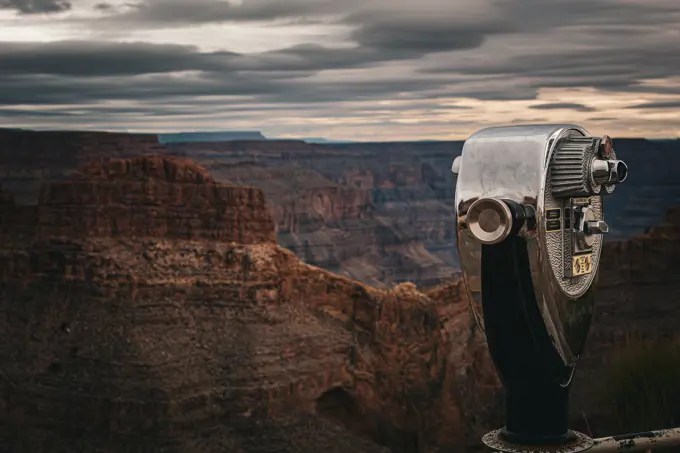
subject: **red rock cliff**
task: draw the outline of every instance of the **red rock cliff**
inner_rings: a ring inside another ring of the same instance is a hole
[[[385,143],[335,147],[290,141],[268,141],[264,142],[178,143],[167,145],[171,152],[185,154],[205,165],[218,180],[235,184],[251,185],[264,190],[277,226],[279,244],[293,251],[304,261],[377,287],[389,287],[399,282],[410,281],[420,286],[431,286],[454,280],[460,273],[451,263],[457,261],[450,202],[432,198],[441,192],[442,197],[452,197],[453,184],[448,170],[448,179],[442,180],[440,161],[449,160],[442,166],[448,169],[456,148],[449,143],[422,145]]]
[[[264,195],[259,189],[216,184],[207,172],[189,161],[175,158],[150,156],[127,159],[116,159],[101,163],[89,164],[68,180],[43,185],[38,206],[17,206],[7,214],[19,220],[6,226],[16,235],[60,236],[127,237],[135,236],[146,237],[196,239],[215,239],[246,244],[276,241],[272,222],[265,205]]]
[[[36,205],[42,184],[61,179],[72,174],[79,166],[94,160],[98,161],[105,159],[146,155],[163,154],[168,151],[158,143],[157,136],[152,134],[138,134],[72,131],[20,131],[0,130],[0,180],[5,187],[12,191],[18,204]]]
[[[460,449],[477,438],[481,424],[473,418],[495,403],[497,383],[480,334],[473,327],[459,282],[423,294],[407,283],[390,290],[379,290],[302,263],[295,255],[272,242],[274,231],[259,190],[218,185],[201,169],[177,159],[153,158],[124,159],[86,168],[67,181],[45,186],[36,211],[22,211],[4,228],[0,249],[0,442],[14,452],[96,451],[243,452],[285,451],[374,452],[387,445],[396,451],[419,452],[439,446]],[[5,209],[20,210],[5,202]]]

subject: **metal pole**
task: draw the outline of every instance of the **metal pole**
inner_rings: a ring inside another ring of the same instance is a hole
[[[594,439],[594,443],[592,447],[588,449],[588,453],[604,453],[633,452],[680,446],[680,427],[668,429],[629,434],[598,438]]]

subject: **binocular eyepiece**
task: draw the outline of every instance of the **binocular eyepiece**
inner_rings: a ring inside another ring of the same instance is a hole
[[[592,162],[591,173],[592,183],[596,185],[617,184],[623,182],[627,178],[628,168],[624,162],[619,160],[606,160],[596,159]]]
[[[460,260],[473,314],[486,336],[490,352],[507,393],[507,424],[494,435],[501,437],[484,441],[495,450],[504,450],[502,442],[536,445],[577,441],[580,435],[568,429],[568,394],[577,359],[582,352],[594,310],[593,286],[599,264],[603,236],[610,230],[603,213],[603,196],[610,193],[629,176],[627,164],[617,159],[610,137],[594,137],[577,125],[535,125],[483,129],[466,139],[461,156],[454,160],[451,171],[457,175],[455,204]]]

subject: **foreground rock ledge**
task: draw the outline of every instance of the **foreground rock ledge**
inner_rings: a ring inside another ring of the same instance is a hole
[[[2,196],[2,244],[0,251],[0,442],[14,452],[101,451],[242,452],[283,451],[373,452],[389,446],[394,451],[424,451],[429,445],[462,449],[479,435],[484,410],[496,401],[498,384],[479,332],[473,327],[460,283],[449,284],[423,294],[407,283],[390,290],[377,290],[304,264],[273,242],[273,228],[260,190],[219,185],[192,163],[176,159],[147,157],[112,161],[88,167],[70,180],[44,186],[38,207],[16,207],[10,197]]]

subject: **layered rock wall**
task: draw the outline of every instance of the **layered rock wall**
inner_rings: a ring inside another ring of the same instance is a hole
[[[42,185],[54,181],[68,177],[82,165],[92,161],[100,161],[105,159],[147,155],[163,154],[168,151],[158,143],[157,136],[152,134],[136,134],[74,131],[49,131],[39,132],[27,130],[23,131],[0,130],[0,182],[7,190],[12,192],[18,204],[37,205]]]
[[[451,143],[414,145],[410,144],[315,145],[298,142],[268,142],[193,143],[168,145],[171,152],[188,156],[206,166],[219,181],[250,185],[263,189],[269,201],[276,224],[279,244],[293,251],[306,262],[378,287],[388,287],[395,283],[410,281],[422,286],[431,286],[454,280],[458,275],[458,269],[452,265],[457,259],[450,202],[436,198],[452,196],[453,181],[450,173],[442,172],[438,160],[452,158],[457,146]]]
[[[23,229],[5,228],[0,245],[0,440],[12,452],[98,451],[241,452],[289,451],[372,452],[388,447],[395,452],[432,451],[440,446],[459,450],[477,439],[479,427],[470,414],[494,403],[497,388],[480,333],[472,329],[466,301],[458,283],[423,294],[407,283],[388,291],[375,289],[306,264],[273,242],[274,224],[263,217],[253,222],[253,212],[267,213],[261,195],[224,196],[206,173],[186,162],[156,157],[130,159],[82,169],[78,175],[45,188],[37,210],[69,208],[50,218],[71,220],[30,230],[40,216],[20,218]],[[159,206],[184,218],[208,218],[225,231],[233,231],[233,224],[244,225],[237,238],[203,234],[190,239],[170,228],[121,228],[109,238],[106,219],[121,218],[120,203],[136,208]],[[232,218],[220,214],[233,207]]]
[[[259,189],[216,184],[206,171],[185,160],[151,156],[89,164],[69,179],[43,185],[37,206],[16,205],[9,207],[5,217],[14,221],[4,223],[4,230],[15,235],[35,236],[106,237],[148,237],[194,239],[213,239],[231,242],[246,243],[276,242],[272,222],[266,207],[263,193]]]

